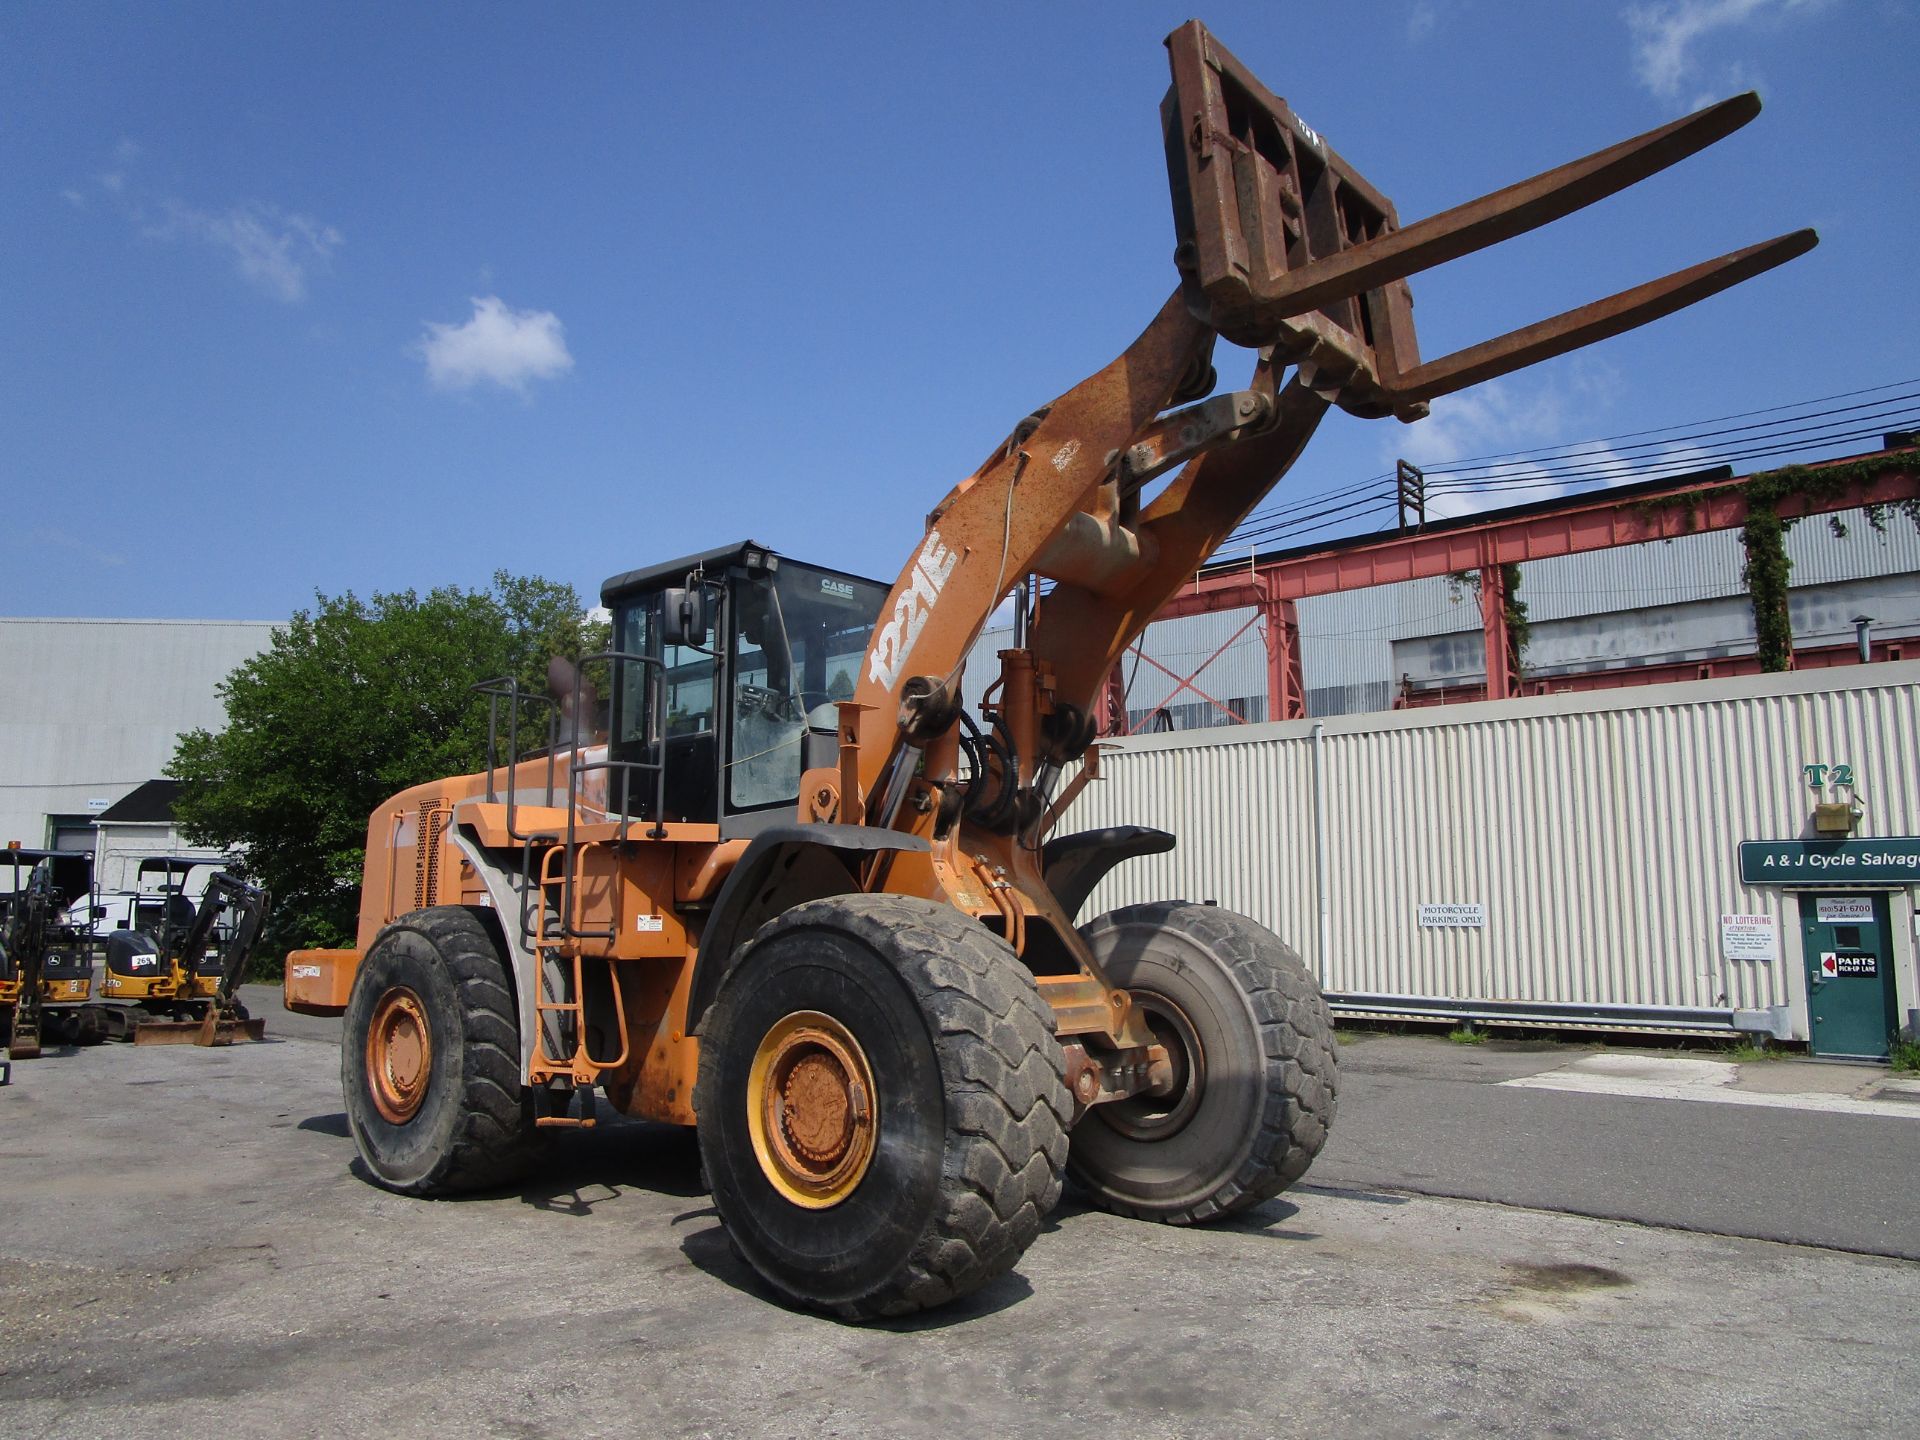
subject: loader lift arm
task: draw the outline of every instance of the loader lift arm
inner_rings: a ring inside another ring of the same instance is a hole
[[[1739,96],[1403,229],[1390,203],[1195,21],[1168,36],[1174,82],[1161,108],[1174,206],[1180,288],[1122,356],[1030,417],[939,504],[885,606],[841,737],[859,757],[838,787],[840,817],[922,830],[902,809],[915,770],[933,791],[952,783],[950,748],[932,743],[956,712],[958,670],[997,606],[1040,576],[1054,582],[1004,666],[997,717],[1024,796],[1086,750],[1093,729],[1087,718],[1110,669],[1160,609],[1296,462],[1332,406],[1366,418],[1420,419],[1430,399],[1637,327],[1807,252],[1818,237],[1804,229],[1723,256],[1433,361],[1420,361],[1406,277],[1554,220],[1641,180],[1730,134],[1760,111],[1756,95]],[[1260,352],[1247,390],[1206,400],[1216,336]],[[1031,851],[1040,803],[1006,805],[996,830],[1024,832]],[[1185,468],[1145,505],[1142,486],[1183,460]]]

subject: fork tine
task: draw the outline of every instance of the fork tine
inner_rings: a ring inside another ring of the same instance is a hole
[[[1380,377],[1397,404],[1428,400],[1519,369],[1650,322],[1786,262],[1814,248],[1819,239],[1813,229],[1801,229],[1694,266],[1421,365],[1402,375]]]
[[[1275,320],[1306,313],[1534,229],[1628,187],[1722,139],[1754,118],[1762,107],[1757,93],[1746,92],[1702,109],[1663,126],[1469,202],[1275,276],[1253,279],[1254,301],[1262,314]]]

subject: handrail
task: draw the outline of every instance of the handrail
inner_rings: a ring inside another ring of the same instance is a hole
[[[575,925],[575,904],[578,796],[581,777],[600,770],[609,774],[608,804],[613,804],[611,777],[616,771],[619,776],[618,827],[613,844],[627,843],[633,812],[632,793],[634,773],[653,775],[653,823],[646,838],[661,839],[666,835],[665,825],[664,662],[661,658],[622,651],[607,651],[583,658],[576,669],[571,699],[572,729],[568,767],[566,853],[561,902],[561,936],[565,939],[616,939],[618,920],[606,928],[588,930]],[[582,759],[583,688],[586,666],[603,662],[612,669],[622,662],[641,664],[645,675],[643,754],[652,754],[651,760]]]

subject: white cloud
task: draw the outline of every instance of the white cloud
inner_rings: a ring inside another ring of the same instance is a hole
[[[1437,32],[1441,25],[1446,8],[1440,0],[1414,0],[1408,14],[1405,33],[1409,43],[1418,44]]]
[[[324,266],[344,239],[338,230],[304,215],[284,213],[272,206],[240,205],[218,212],[202,211],[173,198],[162,202],[164,221],[147,227],[147,233],[161,239],[199,241],[229,252],[243,278],[265,293],[291,304],[305,298],[309,271]]]
[[[141,147],[131,139],[123,138],[114,147],[113,156],[114,168],[95,175],[95,181],[101,189],[111,195],[122,195],[126,189],[130,171],[142,153]]]
[[[119,213],[151,239],[206,244],[229,254],[242,278],[264,293],[291,304],[306,297],[309,276],[326,265],[344,240],[339,229],[302,214],[259,203],[235,204],[219,210],[202,209],[175,197],[156,197],[151,187],[138,184],[133,171],[143,152],[138,142],[122,137],[113,148],[113,168],[92,177],[107,211]],[[87,209],[89,194],[76,186],[61,190],[61,197],[75,209]]]
[[[29,533],[26,538],[30,544],[65,551],[74,555],[87,564],[103,567],[118,567],[127,564],[127,557],[123,553],[101,549],[88,541],[61,530],[41,527]]]
[[[1827,7],[1831,0],[1662,0],[1658,3],[1630,5],[1624,13],[1634,47],[1635,77],[1658,97],[1677,100],[1701,68],[1695,52],[1705,37],[1756,22],[1776,20],[1795,13],[1810,13]],[[1720,72],[1723,79],[1739,80],[1746,72],[1736,61],[1725,63]]]
[[[555,378],[572,370],[574,361],[566,346],[561,321],[550,311],[514,310],[495,296],[473,297],[473,315],[462,325],[428,321],[415,350],[425,362],[429,381],[438,388],[451,391],[466,390],[485,382],[523,392],[530,380]]]

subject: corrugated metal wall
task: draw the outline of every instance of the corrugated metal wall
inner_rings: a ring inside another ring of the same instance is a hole
[[[14,838],[31,847],[42,843],[46,814],[99,810],[160,773],[171,758],[179,732],[198,727],[217,729],[225,724],[225,709],[216,687],[239,664],[268,647],[276,626],[266,622],[172,621],[0,618],[0,844]]]
[[[1805,835],[1812,803],[1800,767],[1815,762],[1854,764],[1867,807],[1862,835],[1920,834],[1920,663],[1760,677],[1326,720],[1319,743],[1326,795],[1328,945],[1319,946],[1313,722],[1291,722],[1118,741],[1065,827],[1154,824],[1181,837],[1174,853],[1127,862],[1094,893],[1085,914],[1154,898],[1211,899],[1257,918],[1294,943],[1331,992],[1545,1003],[1758,1009],[1791,1003],[1796,917],[1784,892],[1738,882],[1737,842]],[[1782,959],[1769,965],[1720,959],[1720,914],[1769,914],[1781,923]],[[1432,903],[1483,903],[1484,929],[1421,928],[1416,907]]]

